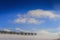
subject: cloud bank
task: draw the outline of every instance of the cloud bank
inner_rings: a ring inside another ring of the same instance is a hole
[[[38,18],[44,17],[44,18],[48,17],[46,18],[56,18],[60,17],[60,15],[56,14],[51,11],[44,10],[36,9],[38,10],[34,10],[28,11],[27,15],[28,14],[30,16]]]
[[[19,17],[15,19],[14,22],[17,23],[23,23],[36,24],[41,24],[45,22],[45,20],[40,20],[38,19],[44,18],[53,19],[60,18],[60,15],[53,13],[55,12],[50,11],[37,9],[38,10],[31,10],[26,13],[27,14],[21,14],[23,15],[19,14],[17,16]]]
[[[9,31],[7,32],[12,31],[6,28],[2,29],[5,31]]]

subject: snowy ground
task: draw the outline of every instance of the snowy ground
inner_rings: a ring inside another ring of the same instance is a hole
[[[48,38],[48,39],[46,38],[47,36],[45,37],[45,39],[44,39],[44,37],[41,37],[41,35],[39,36],[38,34],[37,36],[34,35],[34,36],[27,36],[27,35],[25,36],[24,35],[13,35],[13,34],[0,34],[0,40],[53,40],[53,39],[50,39]],[[42,39],[41,39],[42,38]]]

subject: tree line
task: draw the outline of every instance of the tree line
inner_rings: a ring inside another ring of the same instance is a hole
[[[33,33],[25,32],[16,32],[8,31],[10,32],[6,31],[0,31],[1,34],[12,34],[23,35],[37,35],[37,33]]]

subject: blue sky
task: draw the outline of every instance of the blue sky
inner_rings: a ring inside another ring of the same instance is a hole
[[[36,1],[32,0],[0,0],[0,30],[9,30],[14,31],[18,30],[22,31],[26,30],[27,31],[32,31],[45,30],[52,32],[56,32],[60,29],[57,28],[60,28],[60,11],[59,13],[60,9],[60,0],[34,0]]]

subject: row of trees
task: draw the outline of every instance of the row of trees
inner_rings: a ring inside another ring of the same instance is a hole
[[[5,31],[0,31],[1,34],[12,34],[23,35],[38,35],[36,33],[32,33],[26,32],[15,32],[9,31],[11,32]]]

